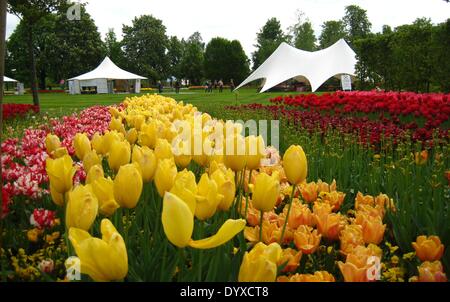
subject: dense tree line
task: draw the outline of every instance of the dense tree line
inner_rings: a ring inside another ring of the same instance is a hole
[[[449,62],[450,52],[450,18],[445,23],[434,25],[428,19],[417,19],[413,24],[400,26],[393,30],[387,28],[381,33],[371,34],[365,38],[356,40],[354,46],[358,58],[357,71],[360,78],[361,89],[369,89],[377,86],[390,90],[404,90],[425,92],[434,91],[450,92],[450,66]]]

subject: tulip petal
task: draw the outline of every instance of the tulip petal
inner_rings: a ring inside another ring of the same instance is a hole
[[[211,236],[211,237],[200,240],[191,240],[189,244],[191,247],[201,249],[208,249],[216,247],[221,245],[232,239],[234,236],[243,230],[246,224],[246,220],[240,219],[236,220],[228,219],[222,226],[215,235]]]
[[[178,247],[182,248],[187,246],[191,238],[194,226],[194,217],[188,205],[178,197],[170,192],[166,192],[164,196],[162,216],[162,222],[164,231],[169,241]]]

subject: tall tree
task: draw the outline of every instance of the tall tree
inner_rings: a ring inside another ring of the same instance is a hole
[[[367,15],[367,11],[356,5],[350,5],[345,8],[345,16],[343,17],[343,21],[346,27],[348,39],[352,43],[357,39],[361,38],[365,38],[371,31],[371,24],[369,20]]]
[[[118,41],[115,33],[113,29],[111,28],[110,28],[107,33],[105,37],[105,41],[106,55],[114,62],[118,65],[120,66],[124,66],[125,64],[124,59],[124,53],[122,49],[122,43]]]
[[[123,25],[123,32],[124,36],[122,41],[129,70],[148,77],[155,82],[167,76],[169,69],[169,61],[166,55],[169,40],[166,34],[166,28],[160,20],[150,15],[143,15],[134,19],[131,26]]]
[[[300,11],[297,11],[297,23],[290,27],[289,31],[292,37],[295,47],[304,50],[309,51],[313,51],[316,47],[315,42],[316,44],[316,39],[314,31],[312,27],[312,24],[309,19],[305,17],[304,13]]]
[[[170,68],[170,75],[173,76],[178,79],[181,79],[182,75],[180,66],[184,51],[184,40],[180,41],[176,36],[172,36],[169,40],[169,43],[167,55],[169,60]]]
[[[86,72],[97,66],[106,54],[106,49],[94,21],[86,10],[84,4],[80,5],[80,16],[79,20],[69,20],[65,14],[69,8],[70,4],[62,4],[57,13],[53,31],[48,33],[48,42],[51,46],[47,48],[45,54],[47,58],[51,59],[49,66],[53,79],[57,81],[79,75],[81,73]]]
[[[207,78],[217,80],[221,79],[226,82],[232,79],[237,82],[242,81],[249,72],[249,68],[248,59],[239,41],[236,40],[232,41],[218,37],[212,39],[207,45],[205,51],[205,74]]]
[[[253,68],[254,69],[258,68],[276,49],[282,42],[288,42],[288,36],[282,31],[280,21],[275,18],[270,18],[257,34],[257,38],[256,51],[252,54]]]
[[[322,25],[322,30],[319,39],[319,45],[320,49],[323,49],[328,47],[332,45],[340,39],[345,38],[346,34],[345,27],[344,23],[341,21],[337,21],[331,20],[333,21],[325,21]]]
[[[39,105],[39,98],[37,88],[37,81],[36,62],[33,49],[34,45],[33,26],[42,18],[58,8],[62,4],[66,2],[65,0],[48,0],[44,1],[40,0],[8,0],[8,8],[9,12],[15,15],[23,21],[28,33],[26,39],[29,56],[30,76],[31,87],[33,96],[33,102],[35,105]]]
[[[185,43],[183,55],[180,64],[180,72],[183,78],[188,79],[193,84],[200,84],[203,77],[204,57],[204,44],[200,32],[196,32],[189,37]]]
[[[85,9],[84,5],[80,6],[80,20],[68,20],[66,13],[68,9],[68,4],[59,6],[57,13],[50,13],[39,20],[33,27],[33,52],[36,63],[36,71],[40,88],[45,89],[47,80],[54,82],[74,76],[87,71],[97,66],[105,54],[105,48],[94,22]],[[14,75],[20,80],[31,84],[28,77],[29,57],[28,51],[26,45],[26,38],[28,34],[28,30],[26,25],[22,20],[8,39],[8,68],[15,69]]]

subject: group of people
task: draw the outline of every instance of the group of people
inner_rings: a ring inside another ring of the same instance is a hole
[[[176,80],[173,84],[173,88],[175,89],[175,93],[178,94],[179,94],[181,88],[181,84],[179,80]],[[161,81],[158,81],[157,84],[158,92],[161,94],[163,91],[164,86],[163,85]],[[172,82],[171,85],[172,87]]]
[[[213,89],[215,90],[219,89],[220,94],[221,93],[223,92],[224,84],[223,80],[221,78],[219,81],[215,80],[213,82],[209,80],[206,81],[204,87],[205,85],[205,92],[213,93]],[[235,89],[235,86],[233,78],[232,80],[231,78],[229,87],[231,92]]]

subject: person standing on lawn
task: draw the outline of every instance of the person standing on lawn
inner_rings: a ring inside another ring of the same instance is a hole
[[[223,88],[224,84],[221,78],[218,83],[219,88],[219,92],[222,93],[223,92]]]
[[[157,84],[158,90],[160,94],[163,92],[163,86],[161,81],[158,81]]]
[[[234,80],[232,78],[230,81],[230,90],[232,93],[235,88]]]
[[[180,90],[180,81],[177,79],[175,82],[175,90],[176,94],[179,94]]]

